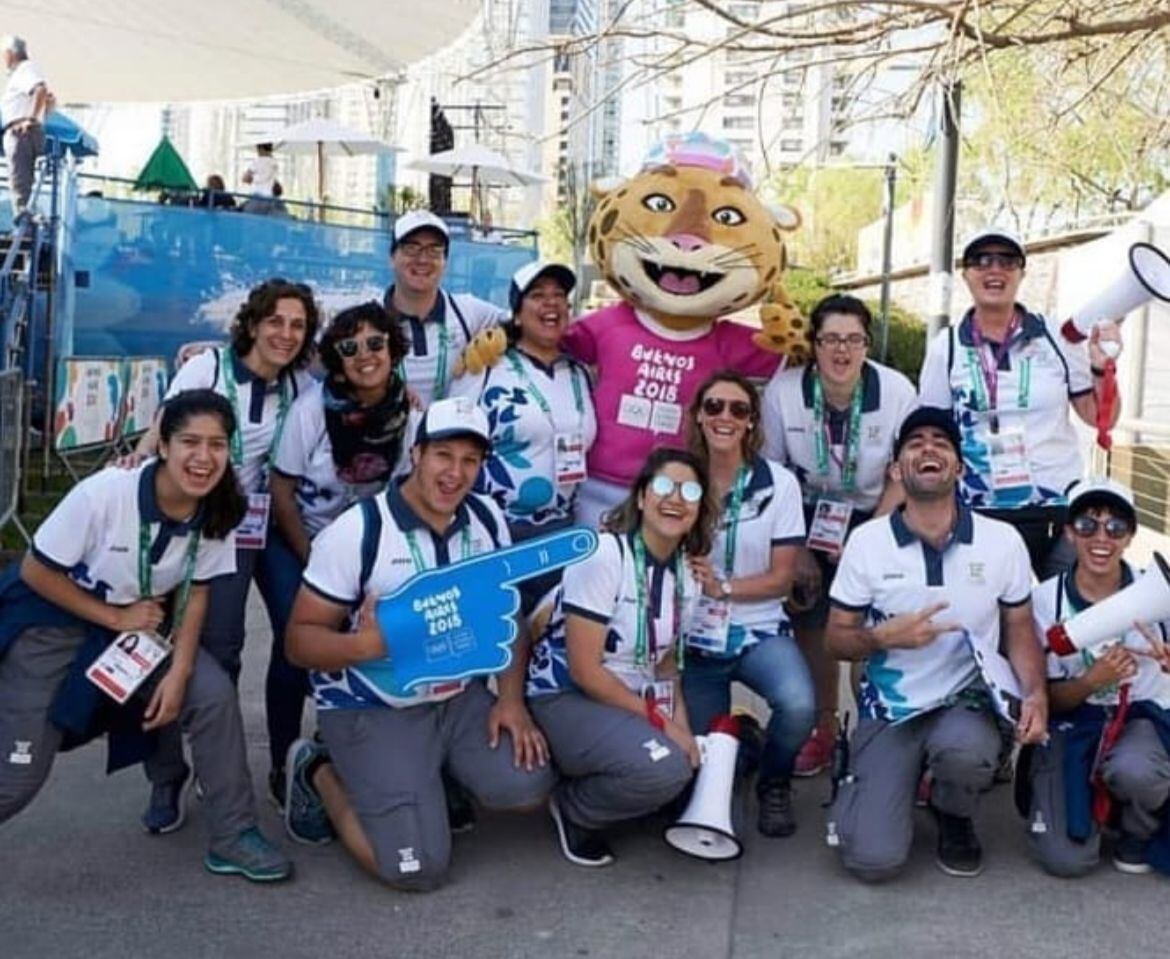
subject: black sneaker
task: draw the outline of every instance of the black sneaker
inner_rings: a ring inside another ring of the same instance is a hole
[[[1113,853],[1113,864],[1117,870],[1127,874],[1136,875],[1147,874],[1151,872],[1152,868],[1146,860],[1146,853],[1147,841],[1127,833],[1122,833],[1116,842]]]
[[[279,811],[283,811],[287,786],[285,769],[273,767],[270,771],[268,778],[268,797],[273,806]]]
[[[140,819],[146,832],[153,835],[168,834],[178,830],[185,822],[187,799],[193,780],[191,769],[185,766],[182,779],[152,786],[148,806]]]
[[[611,864],[614,860],[614,855],[602,835],[598,832],[581,827],[573,823],[563,814],[555,797],[549,797],[549,810],[556,827],[559,841],[564,856],[572,863],[587,867],[601,867]]]
[[[450,778],[444,777],[444,785],[450,833],[455,834],[460,834],[472,831],[475,827],[477,820],[476,811],[469,793],[461,784]]]
[[[759,792],[758,830],[762,835],[770,837],[789,837],[796,831],[796,823],[793,809],[791,784],[786,781],[774,781],[761,785]]]
[[[934,813],[939,829],[936,862],[941,870],[951,876],[969,878],[977,876],[982,872],[983,867],[981,846],[975,832],[972,819],[968,817],[953,816],[934,809]]]

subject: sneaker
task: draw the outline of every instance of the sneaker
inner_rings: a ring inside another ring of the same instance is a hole
[[[254,882],[273,882],[289,879],[293,872],[293,864],[278,848],[266,839],[255,826],[242,832],[232,840],[212,847],[205,858],[204,864],[209,871],[222,875],[241,875]]]
[[[800,751],[796,759],[793,775],[799,777],[814,777],[829,767],[832,761],[833,739],[832,731],[826,727],[818,726],[814,730]]]
[[[185,771],[182,779],[162,784],[153,784],[147,808],[140,819],[146,832],[153,835],[167,834],[178,830],[185,822],[187,797],[193,781],[191,769],[185,766]]]
[[[473,830],[477,822],[476,811],[469,793],[462,785],[450,778],[444,776],[444,785],[450,833],[455,834],[463,834]]]
[[[761,786],[759,796],[758,830],[762,835],[770,837],[790,837],[796,830],[796,825],[792,800],[791,784],[786,781],[774,781]]]
[[[944,814],[936,809],[934,811],[939,830],[936,862],[941,870],[951,876],[969,878],[977,876],[982,872],[983,867],[981,846],[975,833],[972,818]]]
[[[599,832],[583,828],[573,823],[563,814],[555,797],[549,797],[549,810],[556,827],[561,849],[566,859],[575,864],[587,867],[601,867],[611,864],[614,860],[614,855],[603,837]]]
[[[1124,873],[1134,875],[1147,874],[1152,871],[1152,867],[1146,860],[1146,853],[1147,841],[1127,833],[1122,833],[1116,842],[1113,853],[1113,863],[1116,869]]]
[[[336,835],[320,796],[312,784],[309,777],[310,767],[328,758],[328,753],[323,745],[309,739],[298,739],[289,748],[286,765],[287,772],[285,798],[283,806],[286,831],[293,840],[308,845],[321,845],[330,842]]]
[[[283,811],[285,804],[285,797],[287,789],[286,780],[286,775],[284,767],[271,769],[268,778],[268,797],[273,806],[279,811]]]

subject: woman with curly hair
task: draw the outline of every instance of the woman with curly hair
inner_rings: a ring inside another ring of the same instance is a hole
[[[256,579],[274,627],[279,620],[279,597],[265,552],[269,521],[268,471],[294,400],[311,383],[305,368],[311,360],[320,311],[308,286],[274,277],[253,288],[239,310],[229,332],[229,346],[206,350],[187,361],[176,373],[167,392],[168,399],[190,389],[211,389],[228,399],[238,425],[229,438],[230,461],[242,492],[248,499],[248,518],[237,532],[236,574],[213,582],[200,642],[234,679],[238,676],[245,635],[245,608],[251,580]],[[183,798],[192,776],[183,756],[177,728],[172,726],[160,733],[158,750],[145,766],[154,789],[142,823],[149,833],[167,833],[179,828],[184,821]],[[127,466],[154,454],[159,441],[155,427],[144,435]]]

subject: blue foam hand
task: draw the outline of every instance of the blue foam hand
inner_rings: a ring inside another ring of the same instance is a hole
[[[387,657],[355,667],[363,678],[391,696],[407,697],[422,684],[436,684],[500,672],[509,666],[517,630],[515,616],[521,603],[515,583],[582,561],[596,550],[599,538],[592,529],[575,527],[418,574],[375,604],[376,621],[386,642]]]

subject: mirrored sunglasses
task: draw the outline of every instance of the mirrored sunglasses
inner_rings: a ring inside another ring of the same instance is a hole
[[[373,353],[381,352],[386,346],[388,337],[384,334],[370,334],[362,340],[357,337],[353,337],[338,341],[335,345],[337,353],[344,358],[352,358],[358,355],[363,343],[366,352]]]
[[[703,493],[702,485],[698,482],[693,480],[678,482],[663,474],[658,474],[652,478],[649,488],[659,498],[667,498],[677,490],[683,501],[689,504],[696,504],[702,499]]]
[[[1122,539],[1129,535],[1132,531],[1130,523],[1125,519],[1112,516],[1104,520],[1099,520],[1087,515],[1082,515],[1075,518],[1071,524],[1074,534],[1082,538],[1089,538],[1096,534],[1099,528],[1103,528],[1108,538],[1118,540]]]

